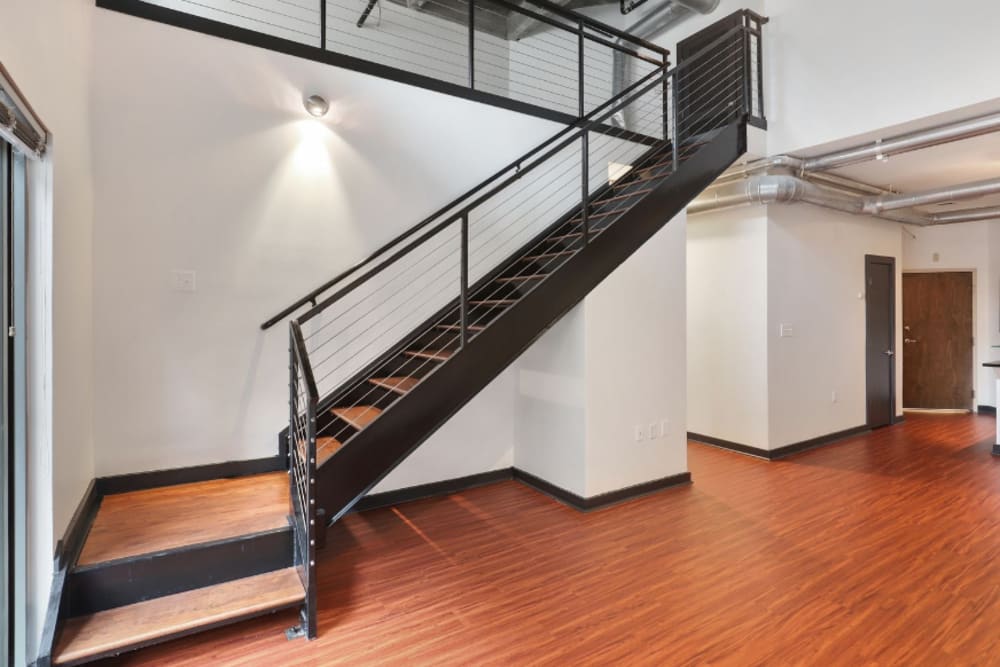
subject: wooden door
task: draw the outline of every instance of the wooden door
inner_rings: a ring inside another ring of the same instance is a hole
[[[886,426],[895,422],[895,259],[890,257],[866,256],[866,379],[867,425],[871,428]]]
[[[903,392],[904,406],[908,408],[941,409],[967,409],[973,406],[973,277],[971,272],[907,273],[903,277]]]

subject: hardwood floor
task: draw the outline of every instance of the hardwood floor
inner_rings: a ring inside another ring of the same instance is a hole
[[[108,664],[137,665],[859,665],[1000,665],[1000,460],[990,456],[995,421],[990,417],[913,415],[902,424],[772,463],[694,443],[688,446],[694,484],[583,515],[513,481],[448,496],[350,516],[331,529],[320,563],[319,640],[287,642],[280,632],[295,623],[294,613],[283,613],[145,650]]]
[[[104,498],[81,554],[78,564],[85,565],[280,528],[287,525],[289,486],[287,472],[276,472],[233,479],[222,479],[112,495]]]

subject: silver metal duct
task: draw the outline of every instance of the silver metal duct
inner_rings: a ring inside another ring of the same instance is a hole
[[[918,193],[889,195],[882,195],[866,203],[864,212],[875,214],[889,210],[895,210],[930,205],[938,203],[983,197],[1000,193],[1000,179],[990,179],[972,183],[944,187]]]
[[[807,171],[823,171],[896,155],[1000,131],[1000,112],[943,125],[894,137],[887,140],[880,140],[819,156],[802,160],[802,168]]]
[[[752,176],[740,181],[733,181],[711,187],[688,206],[688,213],[694,215],[746,205],[757,205],[806,203],[856,215],[868,215],[891,221],[921,226],[926,226],[985,220],[1000,218],[1000,207],[994,207],[939,214],[926,214],[916,211],[886,210],[874,210],[871,204],[876,198],[823,187],[797,176],[786,174],[766,174]],[[910,197],[919,197],[930,193],[916,193]]]
[[[660,34],[695,14],[709,14],[717,8],[721,0],[668,0],[659,8],[645,15],[627,29],[630,35],[647,40]],[[624,53],[616,49],[613,54],[612,77],[612,96],[616,96],[627,87],[631,58]],[[613,125],[624,128],[627,123],[623,111],[618,111],[612,118]],[[625,42],[620,38],[617,42],[621,46]]]

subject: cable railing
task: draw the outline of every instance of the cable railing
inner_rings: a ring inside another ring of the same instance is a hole
[[[302,608],[299,626],[290,630],[288,634],[315,638],[317,633],[316,616],[317,587],[315,577],[315,553],[317,545],[317,521],[323,519],[317,516],[316,505],[317,437],[317,408],[319,397],[300,330],[296,322],[291,322],[289,340],[290,374],[289,391],[290,395],[289,412],[290,417],[289,448],[290,517],[293,530],[293,547],[294,563],[305,593],[305,602]]]
[[[561,121],[572,121],[612,96],[613,54],[622,54],[627,58],[629,75],[635,80],[667,64],[670,51],[546,0],[98,0],[98,5],[163,19],[163,9],[170,10],[176,24],[186,23],[176,17],[192,16],[193,26],[205,30],[210,22],[221,27],[214,34],[234,37],[233,27],[241,31],[240,40],[254,42],[246,37],[260,34],[262,46],[275,46],[275,40],[288,43],[287,51],[302,55],[314,48],[316,59],[330,61],[323,54],[343,56],[348,67],[367,61],[377,67],[360,70],[423,86],[433,80],[435,87],[485,101],[508,100],[519,108]],[[143,7],[159,8],[156,12],[142,11]]]
[[[301,632],[315,632],[315,524],[338,517],[347,508],[331,507],[331,517],[316,514],[315,495],[316,466],[335,461],[354,436],[428,377],[460,355],[503,314],[617,224],[621,218],[734,123],[763,118],[761,89],[753,93],[752,53],[759,45],[749,40],[753,27],[747,23],[731,30],[676,68],[652,70],[477,186],[271,320],[276,321],[306,304],[313,306],[290,322],[290,420],[288,432],[297,565],[301,564],[307,595]]]
[[[421,378],[455,355],[488,326],[501,309],[513,303],[594,240],[694,154],[724,126],[756,112],[743,80],[749,55],[739,27],[711,44],[700,54],[674,70],[652,72],[585,116],[581,123],[563,131],[419,225],[351,271],[351,278],[293,322],[301,330],[306,362],[314,374],[318,394],[347,409],[380,410],[379,393],[385,386],[372,384],[371,378]],[[360,411],[351,425],[337,419],[319,425],[317,435],[343,442],[368,415]],[[625,127],[608,130],[608,119],[617,113],[626,119]],[[566,234],[554,237],[551,230],[563,226]]]

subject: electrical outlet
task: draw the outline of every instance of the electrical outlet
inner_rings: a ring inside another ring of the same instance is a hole
[[[793,328],[791,324],[779,324],[779,337],[793,337]]]
[[[653,422],[654,423],[650,423],[648,427],[649,437],[650,440],[657,439],[661,435],[659,432],[657,423]]]
[[[173,270],[170,275],[171,289],[176,292],[193,293],[197,291],[197,275],[195,270]]]
[[[831,394],[831,402],[833,403],[837,403],[838,401],[838,396],[837,391],[833,391]]]
[[[669,419],[663,419],[660,423],[660,437],[666,437],[669,432]]]
[[[635,442],[641,442],[644,440],[644,436],[643,427],[640,425],[636,425],[634,428],[634,434]]]

